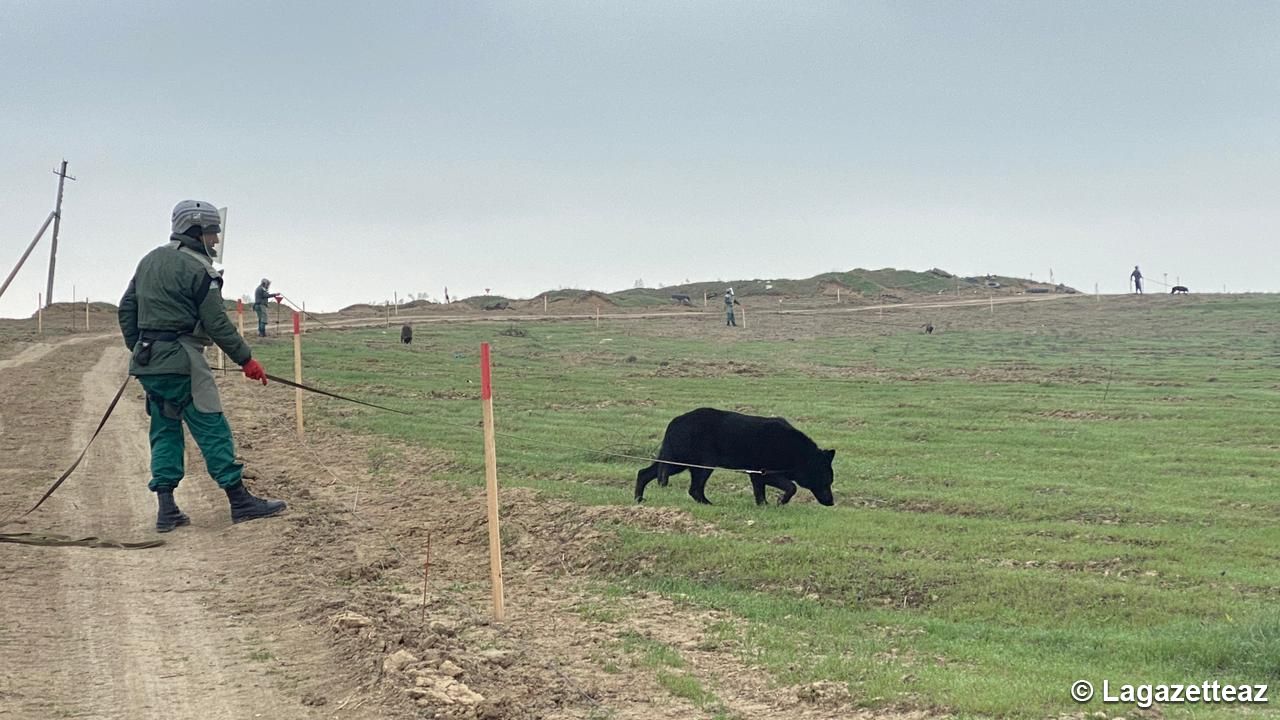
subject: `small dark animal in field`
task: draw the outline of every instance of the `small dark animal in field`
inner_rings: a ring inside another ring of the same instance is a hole
[[[925,334],[932,334],[934,327],[931,323],[926,323],[923,327]]]
[[[485,306],[482,308],[487,311],[496,310],[505,310],[510,309],[509,301],[499,301]]]
[[[676,303],[682,305],[689,306],[692,304],[689,295],[685,294],[672,294],[671,299]]]
[[[1185,294],[1189,292],[1189,290],[1186,286],[1176,285],[1171,290],[1171,294],[1181,293]]]
[[[836,450],[822,450],[807,436],[782,418],[753,416],[710,408],[700,408],[673,419],[667,427],[656,462],[638,472],[635,489],[635,500],[642,503],[645,486],[656,478],[661,486],[666,486],[669,476],[688,470],[691,476],[689,495],[699,503],[710,504],[705,494],[705,485],[714,468],[764,471],[749,473],[755,499],[758,504],[766,504],[765,487],[772,486],[784,492],[778,501],[779,505],[787,503],[795,493],[797,485],[811,491],[820,504],[829,506],[834,504],[831,488],[833,477],[832,463]],[[690,467],[672,462],[703,466]]]
[[[407,324],[402,326],[400,333],[400,339],[402,343],[407,345],[412,343],[413,331],[411,325]]]

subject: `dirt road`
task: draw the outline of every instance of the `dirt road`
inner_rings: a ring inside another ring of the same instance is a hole
[[[250,661],[254,653],[270,653],[259,639],[264,630],[228,607],[221,597],[235,591],[235,574],[266,569],[268,558],[253,558],[255,537],[270,532],[268,527],[230,526],[225,498],[213,482],[197,470],[183,484],[179,493],[183,507],[195,520],[192,527],[169,536],[164,547],[137,551],[0,545],[0,605],[6,609],[0,631],[0,717],[41,719],[57,717],[128,718],[307,718],[318,715],[278,688],[261,663]],[[11,360],[3,369],[6,394],[22,387],[31,398],[50,392],[57,401],[33,404],[6,397],[3,429],[7,442],[22,444],[27,458],[45,455],[65,465],[81,450],[126,372],[127,354],[114,343],[77,338],[61,344],[37,346]],[[77,472],[24,527],[74,535],[97,535],[122,540],[150,538],[155,500],[144,490],[149,459],[145,416],[134,384]],[[30,412],[15,417],[6,410],[25,405]]]

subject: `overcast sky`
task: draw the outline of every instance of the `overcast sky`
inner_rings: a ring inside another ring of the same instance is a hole
[[[323,310],[410,293],[530,295],[557,286],[610,290],[704,279],[799,277],[860,267],[1005,274],[1123,293],[1135,263],[1154,281],[1179,279],[1195,291],[1279,291],[1280,163],[1280,3],[1274,2],[484,2],[245,2],[0,0],[0,269],[6,275],[53,206],[59,160],[70,161],[54,298],[118,300],[141,256],[167,239],[171,206],[188,196],[227,206],[227,296],[249,293],[264,274],[288,296]],[[46,281],[48,237],[0,302],[0,316],[29,316]]]

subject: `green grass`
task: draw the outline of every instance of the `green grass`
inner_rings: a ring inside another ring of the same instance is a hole
[[[1280,683],[1280,296],[1251,295],[1057,300],[1025,305],[802,317],[753,314],[751,330],[728,335],[718,319],[631,321],[527,324],[527,337],[498,336],[499,327],[479,324],[422,327],[426,350],[397,348],[375,330],[323,335],[306,348],[308,382],[422,415],[413,419],[311,398],[323,423],[440,449],[454,460],[446,479],[478,485],[482,477],[477,349],[481,340],[492,343],[502,483],[536,488],[586,504],[629,505],[638,462],[600,453],[653,454],[670,418],[702,405],[787,417],[824,447],[836,447],[836,506],[755,507],[744,476],[718,471],[707,487],[715,506],[697,506],[686,496],[687,474],[646,492],[648,504],[680,508],[720,530],[707,538],[624,526],[610,548],[619,591],[659,591],[694,608],[728,610],[743,620],[741,635],[721,640],[786,684],[825,680],[845,683],[861,705],[943,708],[964,715],[1027,717],[1105,708],[1099,701],[1078,707],[1067,694],[1074,679],[1120,683]],[[1235,717],[1240,707],[1199,705],[1163,707],[1168,717]],[[289,368],[292,348],[282,342],[255,351],[269,368]],[[397,461],[373,445],[369,465]],[[918,333],[925,318],[941,328],[932,337]]]

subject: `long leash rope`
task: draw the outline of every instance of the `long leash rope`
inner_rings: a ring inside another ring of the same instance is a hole
[[[779,470],[742,469],[681,462],[581,447],[552,441],[532,441],[514,434],[495,431],[494,435],[530,444],[556,447],[607,456],[649,462],[655,462],[689,468],[730,471],[751,474],[763,474],[784,472]],[[290,387],[348,402],[411,417],[426,417],[420,414],[392,408],[348,397],[269,374],[265,374],[268,379]],[[463,428],[469,430],[474,430],[474,428]]]
[[[155,547],[164,544],[163,540],[151,540],[139,542],[123,542],[92,536],[78,538],[48,533],[27,533],[0,533],[0,542],[47,546],[78,546],[100,548],[138,549]],[[63,472],[32,507],[17,516],[12,515],[0,521],[0,528],[8,525],[35,512],[67,479],[77,468],[85,457],[94,440],[98,437],[106,423],[118,404],[131,378],[127,375],[112,399],[93,433],[80,454],[67,470]]]
[[[135,549],[156,547],[165,543],[161,539],[139,542],[123,542],[92,536],[79,538],[47,533],[0,533],[0,542],[48,546],[73,546]],[[32,507],[24,512],[0,519],[0,529],[33,513],[49,499],[81,464],[91,446],[116,408],[131,378],[126,376],[79,456],[56,480]],[[777,471],[721,467],[675,461],[588,448],[550,441],[531,441],[511,433],[495,432],[495,435],[525,443],[557,447],[606,456],[692,468],[712,470],[725,470],[750,474],[766,474]],[[265,374],[268,379],[290,387],[351,403],[406,416],[424,417],[419,414],[364,401],[292,381],[275,375]]]

